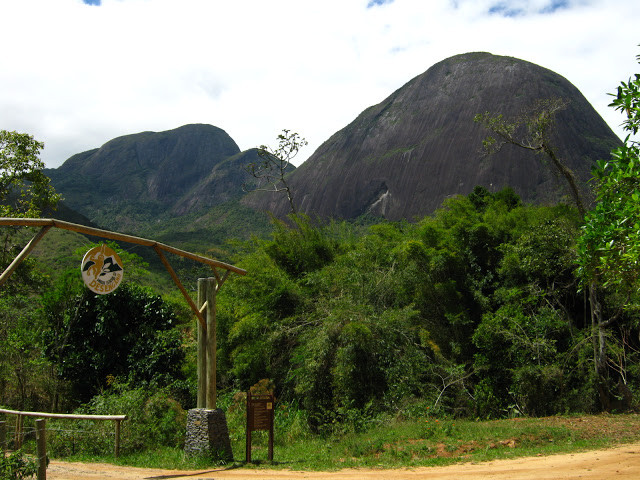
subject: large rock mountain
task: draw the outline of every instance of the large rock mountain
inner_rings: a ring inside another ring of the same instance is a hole
[[[569,194],[563,179],[554,173],[541,156],[510,146],[491,156],[481,155],[482,140],[490,133],[472,120],[476,114],[487,112],[501,113],[507,118],[514,118],[537,100],[559,97],[569,101],[569,106],[558,114],[554,142],[556,151],[584,186],[590,177],[591,167],[595,160],[608,157],[610,149],[621,142],[578,90],[563,77],[547,69],[519,59],[485,53],[469,53],[452,57],[440,62],[406,84],[380,103],[365,110],[350,124],[336,133],[316,150],[310,158],[289,176],[289,180],[299,211],[321,217],[353,218],[369,213],[391,219],[411,219],[431,213],[449,196],[468,193],[478,184],[493,191],[509,185],[526,201],[554,202]],[[242,200],[249,205],[283,216],[290,209],[285,197],[274,194],[255,193]]]
[[[569,195],[564,179],[544,163],[544,157],[513,147],[505,147],[498,155],[482,156],[482,141],[489,133],[472,119],[476,114],[491,111],[512,118],[539,99],[560,97],[569,101],[569,106],[558,114],[554,142],[555,149],[586,189],[593,161],[609,156],[610,149],[621,142],[577,89],[566,79],[547,69],[522,60],[485,53],[468,53],[443,60],[399,89],[382,102],[365,110],[351,123],[322,144],[304,164],[287,176],[299,211],[321,217],[354,218],[367,213],[391,219],[414,219],[431,213],[449,196],[469,193],[478,184],[494,191],[509,185],[527,202],[554,202]],[[263,210],[282,216],[290,211],[285,195],[260,192],[245,195],[241,186],[252,181],[244,167],[258,159],[256,149],[242,152],[225,131],[211,125],[188,125],[165,132],[145,132],[116,138],[97,149],[75,155],[58,168],[46,171],[56,189],[63,194],[67,205],[102,227],[152,237],[170,243],[196,242],[200,248],[223,243],[228,236],[248,234],[267,225]]]
[[[244,167],[258,158],[255,149],[243,152],[224,130],[210,125],[194,124],[163,132],[145,132],[116,138],[97,149],[74,155],[58,168],[46,171],[57,191],[63,194],[65,204],[105,227],[128,231],[139,231],[142,225],[152,223],[158,218],[171,218],[238,199],[243,194],[242,184],[248,180]]]

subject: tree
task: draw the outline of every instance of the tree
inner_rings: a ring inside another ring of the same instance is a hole
[[[584,218],[586,214],[584,203],[573,172],[559,158],[551,145],[550,138],[555,121],[555,115],[566,107],[567,103],[561,99],[548,99],[537,102],[530,111],[524,114],[512,122],[505,121],[502,115],[496,115],[488,112],[475,116],[474,120],[482,124],[496,135],[499,140],[488,136],[483,143],[485,150],[489,153],[497,151],[505,144],[510,144],[539,153],[545,154],[564,177],[568,185],[581,217]],[[606,328],[618,318],[616,314],[605,320],[605,314],[598,289],[598,281],[587,282],[592,326],[592,335],[595,371],[598,377],[598,391],[603,408],[608,410],[611,404],[609,391],[610,383],[607,368],[608,359],[607,350],[607,335]],[[623,103],[622,108],[633,108],[633,103]]]
[[[10,403],[21,408],[40,408],[38,395],[34,395],[34,383],[40,382],[39,388],[45,383],[40,381],[45,367],[38,349],[37,319],[34,311],[36,307],[33,294],[45,284],[45,278],[35,267],[35,259],[29,258],[22,262],[12,277],[0,290],[0,403]],[[59,199],[43,172],[44,164],[38,156],[43,144],[27,134],[0,130],[0,217],[38,217],[44,209],[54,207]],[[5,227],[1,229],[0,270],[4,270],[23,247],[14,239],[19,227]]]
[[[44,209],[55,207],[60,197],[50,184],[50,179],[43,174],[44,163],[37,157],[44,145],[27,134],[0,130],[0,217],[39,217]],[[4,269],[13,259],[14,255],[20,251],[19,247],[13,244],[12,240],[18,229],[17,227],[4,227],[2,231],[2,245],[0,249],[0,268]],[[33,284],[31,268],[32,262],[27,261],[22,264],[12,279],[12,289],[26,284]],[[5,294],[9,291],[5,287],[1,293]]]
[[[512,121],[505,120],[502,114],[497,114],[486,112],[475,116],[474,121],[483,125],[496,135],[497,139],[491,136],[487,137],[482,143],[487,154],[498,152],[505,144],[511,144],[521,148],[545,155],[551,160],[553,166],[564,176],[580,214],[584,217],[585,211],[584,202],[572,170],[565,165],[555,152],[550,137],[554,127],[556,114],[566,108],[568,102],[559,98],[552,98],[538,101],[527,111]]]
[[[246,168],[247,172],[258,180],[258,185],[252,187],[246,184],[242,186],[245,191],[253,190],[277,192],[285,192],[290,206],[291,212],[295,214],[296,210],[291,189],[286,177],[291,169],[291,162],[297,155],[300,149],[309,143],[298,134],[287,129],[283,129],[282,133],[277,136],[279,143],[276,149],[263,145],[258,148],[258,154],[260,161],[250,163]]]
[[[634,79],[621,83],[610,106],[627,115],[623,128],[630,133],[626,138],[623,146],[613,150],[609,161],[599,161],[594,171],[596,186],[596,206],[588,213],[578,244],[579,274],[583,283],[588,286],[592,295],[596,285],[604,288],[606,293],[613,295],[620,307],[607,317],[601,308],[593,312],[593,323],[598,325],[599,334],[594,343],[596,366],[601,376],[605,376],[610,367],[619,374],[618,388],[628,395],[627,376],[622,366],[606,356],[607,340],[604,329],[621,319],[625,311],[639,309],[640,277],[640,144],[630,138],[632,134],[636,135],[640,127],[640,74],[636,74]]]
[[[131,283],[125,283],[109,295],[97,295],[80,285],[75,281],[63,278],[43,299],[43,313],[47,326],[45,333],[45,355],[57,366],[60,377],[69,382],[74,392],[76,400],[87,401],[116,379],[133,382],[137,385],[167,386],[182,378],[181,368],[185,357],[180,332],[176,330],[177,318],[167,303],[149,290]]]
[[[611,158],[607,161],[599,161],[594,171],[594,177],[596,184],[596,206],[587,216],[579,244],[580,275],[585,282],[595,281],[606,287],[623,295],[624,306],[638,308],[638,296],[640,285],[640,143],[630,138],[632,134],[637,134],[640,127],[640,74],[635,74],[635,78],[621,83],[610,106],[625,114],[624,129],[630,133],[626,138],[623,146],[613,150]]]
[[[545,154],[564,176],[585,224],[579,245],[580,273],[583,285],[588,292],[591,320],[594,370],[597,376],[597,385],[602,407],[608,411],[612,404],[611,390],[615,383],[609,374],[616,371],[618,392],[627,397],[626,374],[614,363],[610,354],[616,342],[608,329],[622,318],[624,308],[610,308],[604,303],[605,295],[615,303],[622,303],[623,307],[631,305],[630,298],[638,294],[640,239],[640,172],[638,143],[627,138],[623,146],[614,150],[610,161],[598,161],[594,174],[597,186],[597,205],[588,215],[573,173],[558,158],[549,142],[555,114],[567,105],[561,99],[540,101],[531,111],[511,123],[503,120],[502,116],[488,113],[477,115],[475,119],[493,132],[499,140],[489,137],[484,142],[485,149],[491,153],[507,143]],[[636,75],[634,80],[621,83],[611,105],[626,114],[625,129],[636,134],[640,126],[640,75]],[[622,299],[611,297],[611,293],[626,296]]]
[[[45,208],[55,206],[60,198],[55,192],[48,179],[42,171],[45,166],[38,156],[44,144],[37,141],[30,135],[13,131],[0,130],[0,217],[38,217]]]

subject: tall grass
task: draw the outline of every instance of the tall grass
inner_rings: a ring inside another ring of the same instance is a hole
[[[486,421],[448,418],[431,414],[425,409],[417,409],[409,414],[381,415],[373,418],[355,419],[353,425],[336,426],[333,432],[320,435],[312,433],[308,426],[306,412],[295,403],[280,402],[276,405],[274,462],[267,462],[267,432],[253,432],[252,467],[287,468],[310,470],[333,470],[342,468],[365,467],[385,468],[441,465],[465,461],[479,461],[591,449],[622,443],[640,441],[640,416],[635,414],[533,418],[518,418]],[[184,431],[184,417],[179,411],[165,416],[159,408],[154,415],[181,424],[173,429],[156,421],[151,425],[149,438],[144,438],[145,425],[130,425],[123,429],[123,435],[134,435],[134,439],[123,439],[126,447],[117,461],[113,458],[110,440],[91,438],[76,441],[73,452],[58,448],[57,452],[71,455],[64,458],[82,461],[104,461],[133,466],[179,469],[194,469],[226,465],[206,458],[186,458],[179,438],[173,437],[161,443],[159,432]],[[225,411],[236,465],[242,464],[245,457],[246,397],[241,391],[220,396],[218,406]],[[133,422],[144,422],[146,417],[139,415],[132,417]],[[100,449],[83,447],[81,445],[103,445]],[[155,396],[150,406],[157,407],[159,398]],[[166,406],[172,402],[160,402]]]

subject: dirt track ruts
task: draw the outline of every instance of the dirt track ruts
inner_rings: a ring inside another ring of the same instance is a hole
[[[469,463],[440,467],[424,467],[409,469],[351,469],[332,472],[319,472],[261,469],[215,469],[195,471],[182,471],[125,467],[106,464],[51,462],[47,471],[47,480],[96,480],[100,479],[135,480],[205,479],[214,480],[288,480],[299,479],[322,480],[367,480],[371,479],[404,480],[426,479],[431,480],[476,480],[480,479],[539,480],[579,479],[586,480],[640,480],[640,444],[631,444],[608,449],[577,453],[522,458],[481,463]]]

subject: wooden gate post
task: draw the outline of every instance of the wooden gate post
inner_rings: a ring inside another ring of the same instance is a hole
[[[47,459],[46,448],[46,421],[43,417],[35,420],[36,428],[36,441],[37,463],[38,470],[37,471],[37,480],[46,480]]]
[[[216,295],[217,283],[216,278],[210,277],[207,281],[206,293],[207,299],[206,322],[207,326],[207,353],[206,357],[207,369],[207,385],[206,408],[214,410],[217,408],[217,380],[216,376],[217,362],[217,355],[216,351],[217,345],[217,337],[216,332],[217,328],[216,321]]]
[[[6,437],[6,423],[4,420],[0,420],[0,450],[5,451],[7,450]]]
[[[117,458],[119,457],[120,447],[120,442],[121,424],[121,420],[117,419],[113,422],[115,422],[115,436],[114,453],[114,457]]]
[[[207,368],[206,362],[207,340],[207,333],[200,321],[197,321],[197,363],[198,383],[197,408],[206,408]],[[207,300],[207,279],[201,277],[198,281],[198,303],[197,307],[201,312]]]
[[[24,419],[22,415],[18,414],[16,418],[15,432],[14,445],[14,450],[18,450],[22,448],[23,438],[23,425]]]
[[[215,277],[198,279],[198,307],[201,311],[205,311],[206,329],[198,322],[198,348],[197,352],[198,388],[197,408],[217,409],[217,392],[216,379],[217,359],[216,346],[217,342],[216,333],[216,298],[218,283]]]

